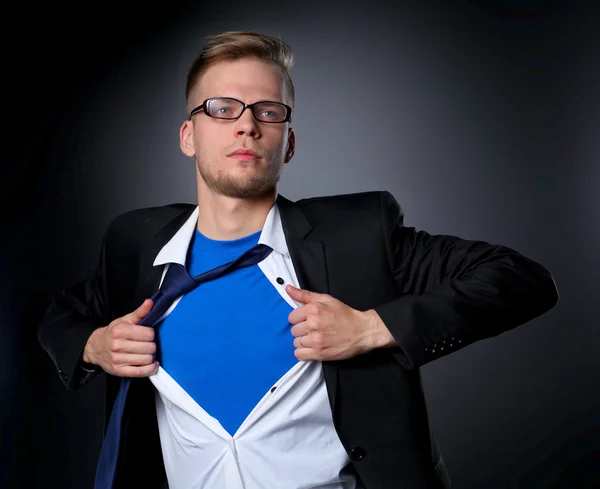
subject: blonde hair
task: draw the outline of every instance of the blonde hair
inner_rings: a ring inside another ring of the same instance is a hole
[[[201,52],[192,64],[188,72],[186,87],[186,103],[189,104],[189,98],[192,91],[209,67],[221,61],[229,61],[247,58],[256,58],[270,63],[276,66],[282,72],[291,103],[293,107],[294,95],[294,87],[289,72],[293,66],[294,61],[292,49],[283,41],[274,37],[246,31],[231,31],[208,37]]]

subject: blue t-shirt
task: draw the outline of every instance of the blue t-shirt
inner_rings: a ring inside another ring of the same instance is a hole
[[[256,264],[246,268],[235,270],[217,279],[202,284],[184,296],[175,308],[157,327],[157,339],[158,357],[165,371],[209,414],[218,420],[232,436],[257,403],[282,376],[297,363],[288,317],[292,307],[284,300]],[[232,260],[259,242],[260,232],[232,241],[217,241],[206,237],[196,230],[189,249],[186,267],[191,275],[195,276]]]

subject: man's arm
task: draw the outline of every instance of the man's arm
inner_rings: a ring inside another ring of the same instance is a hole
[[[382,194],[381,206],[383,233],[391,271],[396,281],[401,297],[374,309],[392,335],[399,348],[395,348],[395,354],[401,364],[408,369],[416,368],[478,340],[494,336],[523,324],[551,309],[557,303],[558,295],[555,283],[549,271],[538,263],[509,248],[480,241],[472,241],[445,235],[432,235],[402,225],[402,211],[393,196],[386,192]]]
[[[98,368],[83,362],[82,357],[85,345],[92,333],[97,329],[110,323],[111,317],[106,278],[107,262],[107,251],[110,227],[103,237],[98,265],[91,275],[84,281],[75,285],[53,297],[47,309],[44,317],[38,329],[38,341],[51,358],[57,369],[60,380],[64,383],[67,389],[75,390],[84,386],[102,370]]]

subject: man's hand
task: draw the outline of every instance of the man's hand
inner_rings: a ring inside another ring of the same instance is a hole
[[[300,360],[341,360],[365,353],[375,348],[392,346],[396,344],[395,340],[378,315],[374,310],[364,311],[356,310],[327,294],[321,294],[296,288],[288,284],[286,290],[292,299],[303,304],[289,314],[288,319],[293,326],[291,331],[294,338],[295,356]]]
[[[113,321],[107,326],[95,330],[87,341],[83,355],[83,361],[99,366],[112,375],[124,377],[145,377],[155,374],[158,368],[158,362],[154,361],[153,355],[156,351],[156,345],[154,341],[154,329],[150,327],[139,325],[140,321],[152,310],[153,302],[147,298],[137,310]]]

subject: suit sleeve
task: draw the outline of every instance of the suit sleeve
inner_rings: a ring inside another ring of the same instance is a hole
[[[95,329],[108,325],[113,318],[110,313],[107,289],[108,247],[110,230],[110,225],[103,238],[99,260],[96,268],[87,279],[61,292],[53,297],[38,328],[38,341],[54,363],[60,379],[68,390],[76,390],[87,384],[103,370],[98,366],[83,366],[82,355],[86,342]]]
[[[497,335],[523,324],[550,310],[558,302],[558,292],[553,278],[548,270],[538,263],[509,248],[480,241],[471,241],[448,235],[433,235],[404,226],[402,212],[394,197],[385,191],[381,199],[382,231],[391,272],[399,290],[399,298],[379,306],[375,310],[398,343],[399,348],[394,348],[394,355],[405,369],[416,368],[479,340]]]

